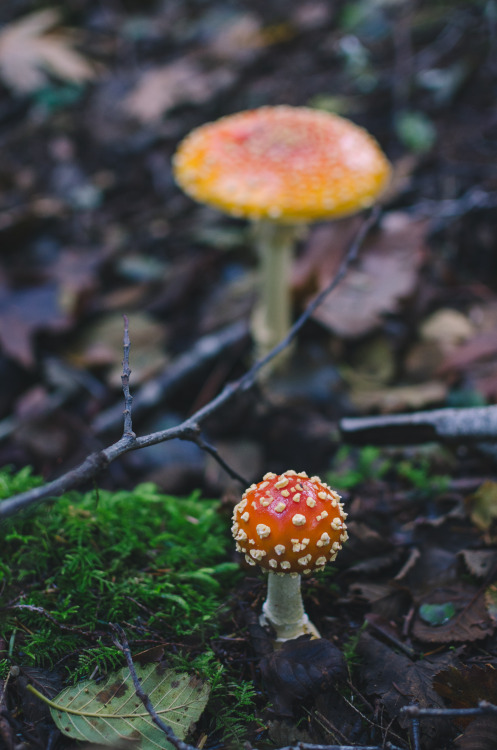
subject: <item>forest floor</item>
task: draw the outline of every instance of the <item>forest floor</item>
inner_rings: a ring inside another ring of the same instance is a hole
[[[206,679],[212,695],[189,740],[198,746],[277,748],[298,743],[468,749],[495,747],[496,716],[465,719],[431,715],[414,722],[399,711],[410,704],[442,709],[472,707],[484,699],[497,704],[497,465],[493,441],[426,442],[426,433],[368,431],[367,438],[339,432],[343,417],[398,414],[443,407],[476,407],[494,404],[497,396],[497,130],[497,7],[492,0],[465,2],[381,0],[275,0],[54,3],[14,0],[0,7],[0,459],[1,498],[55,478],[122,436],[123,314],[129,321],[133,430],[140,436],[171,428],[194,414],[249,369],[254,358],[247,326],[258,288],[257,260],[246,223],[192,202],[176,185],[170,165],[176,146],[192,128],[227,114],[266,105],[303,105],[341,114],[371,131],[393,164],[393,178],[376,225],[363,242],[356,265],[301,328],[285,370],[259,379],[202,423],[203,434],[233,472],[190,440],[173,440],[126,453],[98,476],[99,495],[92,485],[7,520],[0,533],[0,748],[74,747],[25,689],[29,680],[53,697],[65,684],[124,665],[110,622],[124,627],[133,654],[153,648],[148,658]],[[292,468],[319,475],[342,494],[349,514],[349,541],[328,573],[304,581],[304,599],[323,639],[294,643],[276,652],[256,619],[264,596],[265,578],[241,567],[229,535],[231,510],[243,490],[233,471],[252,481]],[[330,283],[364,217],[314,225],[301,240],[291,279],[295,318]]]

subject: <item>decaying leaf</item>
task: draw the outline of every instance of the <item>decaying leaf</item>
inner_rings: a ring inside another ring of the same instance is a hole
[[[189,103],[200,104],[206,102],[216,93],[230,85],[234,79],[234,73],[224,66],[210,70],[203,70],[194,58],[183,58],[167,65],[153,68],[145,72],[136,86],[124,100],[122,105],[127,114],[146,124],[159,120],[167,111],[180,104]]]
[[[3,285],[0,279],[0,346],[7,355],[28,369],[34,365],[35,359],[33,348],[33,340],[36,333],[42,330],[60,331],[66,329],[71,322],[69,317],[61,311],[59,304],[59,295],[57,286],[51,283],[20,289],[10,289]]]
[[[452,708],[472,708],[477,706],[480,700],[486,700],[492,703],[497,703],[497,670],[489,665],[482,666],[474,665],[458,668],[450,667],[439,672],[433,679],[433,687],[439,695],[445,699]]]
[[[455,609],[456,613],[443,624],[429,624],[423,620],[419,609],[413,620],[412,629],[412,635],[423,642],[434,643],[451,643],[483,639],[494,631],[495,627],[488,614],[484,597],[478,590],[471,586],[461,584],[456,586],[439,588],[423,598],[420,608],[424,605],[444,605],[447,616],[451,609],[448,604]]]
[[[108,382],[120,388],[122,369],[121,365],[123,340],[123,319],[119,313],[112,313],[98,319],[94,324],[87,327],[67,356],[72,365],[81,368],[106,368]],[[164,327],[145,312],[134,312],[130,318],[130,333],[132,337],[133,357],[133,382],[137,384],[158,372],[168,361],[163,349]]]
[[[48,72],[65,81],[77,84],[90,80],[94,75],[94,71],[86,59],[72,48],[72,41],[68,32],[60,30],[56,33],[46,33],[60,22],[59,12],[54,9],[45,9],[28,15],[6,26],[0,33],[0,75],[7,86],[13,91],[20,94],[29,94],[48,84]]]
[[[485,578],[497,563],[497,550],[484,550],[463,550],[458,554],[462,557],[467,568],[471,574],[478,578]]]
[[[378,411],[385,414],[408,410],[418,410],[443,403],[447,394],[447,386],[440,381],[434,380],[423,383],[388,387],[367,390],[359,389],[350,392],[350,398],[355,407],[361,411]]]
[[[453,708],[475,708],[482,699],[497,704],[497,670],[492,666],[488,664],[483,666],[475,665],[458,668],[450,667],[438,673],[433,680],[433,687],[440,696]],[[480,716],[475,718],[471,717],[459,717],[455,719],[458,726],[465,729],[463,733],[456,741],[456,747],[462,750],[492,750],[495,746],[495,737],[497,733],[497,716]]]
[[[490,527],[497,517],[497,482],[489,481],[485,481],[472,496],[468,499],[468,503],[470,510],[470,516],[473,523],[482,531],[487,531]]]
[[[497,734],[497,716],[480,716],[472,721],[462,735],[455,740],[455,747],[459,750],[495,750],[495,741]]]
[[[404,213],[396,212],[385,217],[379,231],[365,243],[358,264],[316,310],[313,317],[338,335],[347,338],[359,337],[379,326],[385,313],[397,312],[399,301],[413,292],[417,283],[418,273],[424,258],[424,239],[426,231],[426,222],[413,219]],[[328,284],[349,241],[350,234],[341,229],[339,235],[337,228],[333,226],[325,228],[329,234],[327,244],[321,239],[319,253],[315,254],[313,265],[307,261],[308,271],[314,275],[320,290]]]
[[[446,653],[429,656],[415,662],[406,655],[398,653],[366,632],[361,635],[357,648],[357,652],[362,661],[360,669],[368,695],[379,695],[390,717],[398,717],[402,726],[407,726],[410,720],[399,716],[400,708],[413,702],[417,703],[422,707],[443,707],[443,702],[432,686],[433,675],[442,669],[458,662],[454,653]],[[440,737],[452,727],[449,721],[440,717],[426,717],[420,725],[423,748],[441,748]]]
[[[424,320],[420,328],[420,335],[422,340],[434,342],[440,347],[443,352],[447,354],[453,351],[457,346],[471,338],[475,332],[475,326],[467,317],[460,312],[454,309],[444,308],[437,311]]]
[[[141,750],[172,747],[165,735],[156,725],[136,695],[129,669],[125,667],[117,672],[110,674],[104,682],[98,683],[92,680],[81,682],[62,691],[53,702],[58,706],[51,708],[52,717],[63,734],[77,740],[111,745],[123,740],[135,740]],[[157,664],[152,663],[145,666],[136,666],[136,671],[144,691],[150,698],[156,711],[165,723],[172,728],[178,738],[183,739],[192,725],[202,714],[209,696],[209,686],[198,679],[187,674],[178,674],[171,670],[162,671]]]

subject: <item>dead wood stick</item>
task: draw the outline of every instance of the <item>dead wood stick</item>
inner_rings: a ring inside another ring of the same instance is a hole
[[[373,444],[418,444],[433,441],[456,444],[495,441],[497,437],[497,406],[469,408],[446,408],[421,412],[373,417],[343,418],[340,423],[340,429],[343,437],[349,443],[358,445]]]
[[[172,395],[179,386],[184,384],[187,379],[204,368],[211,362],[217,359],[230,349],[243,344],[244,340],[248,338],[248,325],[244,322],[236,322],[217,332],[206,335],[199,339],[190,350],[180,356],[164,369],[164,372],[148,381],[136,391],[133,397],[133,414],[134,418],[143,416],[154,409]],[[119,403],[101,412],[93,421],[92,428],[96,434],[102,434],[119,427],[123,416],[122,405]]]

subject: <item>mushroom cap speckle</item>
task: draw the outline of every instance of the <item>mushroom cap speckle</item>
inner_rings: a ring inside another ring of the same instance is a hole
[[[340,501],[340,496],[317,477],[309,478],[305,472],[298,473],[290,470],[278,475],[271,472],[265,475],[262,481],[248,488],[234,510],[232,532],[237,544],[237,550],[243,553],[249,565],[258,565],[267,570],[280,574],[291,573],[304,574],[323,569],[326,563],[333,560],[348,537],[345,522],[346,514]]]
[[[363,129],[346,119],[333,114],[307,108],[281,105],[242,112],[202,126],[192,131],[180,144],[173,160],[175,179],[188,195],[200,202],[208,204],[234,216],[255,220],[266,219],[283,223],[308,222],[349,215],[373,204],[389,181],[391,169],[388,161],[374,139]]]

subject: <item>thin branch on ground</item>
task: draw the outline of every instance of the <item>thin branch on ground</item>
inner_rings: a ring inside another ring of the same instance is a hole
[[[409,717],[414,718],[432,716],[451,718],[453,717],[460,718],[458,717],[479,716],[497,713],[497,705],[491,703],[487,701],[483,700],[479,702],[477,707],[456,709],[446,708],[423,708],[416,705],[411,705],[401,708],[401,713]]]
[[[477,707],[471,708],[452,709],[448,708],[423,708],[417,705],[411,705],[405,706],[400,709],[401,714],[411,719],[411,734],[413,750],[421,750],[420,725],[420,720],[424,717],[431,717],[454,718],[479,716],[493,714],[497,714],[497,706],[484,700],[479,702]]]
[[[178,750],[195,750],[195,748],[179,739],[176,735],[171,727],[164,723],[156,711],[149,697],[143,690],[136,672],[133,661],[129,645],[124,632],[120,625],[110,623],[111,627],[117,634],[118,638],[113,639],[115,644],[124,654],[134,686],[136,695],[142,702],[145,708],[158,728],[163,732],[174,747]]]
[[[103,631],[95,630],[91,631],[75,626],[66,625],[55,618],[50,612],[39,606],[18,603],[16,604],[11,604],[5,607],[6,610],[23,610],[42,615],[44,617],[61,630],[69,632],[73,632],[84,636],[91,639],[95,640],[103,635]]]
[[[130,347],[129,328],[128,317],[124,314],[124,336],[123,347],[124,349],[121,380],[125,406],[123,414],[124,418],[124,424],[123,437],[136,437],[132,427],[132,423],[131,408],[133,397],[130,392],[129,384],[131,372],[129,365],[129,357]]]
[[[381,210],[375,207],[364,221],[349,247],[333,280],[314,299],[290,329],[287,335],[270,353],[256,363],[237,381],[227,384],[217,396],[182,423],[171,428],[139,437],[125,431],[121,439],[108,447],[90,455],[78,466],[56,479],[44,485],[14,496],[0,503],[0,520],[7,518],[41,501],[58,496],[95,478],[113,461],[128,452],[174,439],[192,440],[192,436],[198,433],[203,422],[225,405],[236,395],[250,389],[254,384],[260,371],[289,345],[325,298],[334,290],[343,279],[351,266],[356,260],[365,237],[377,221]]]
[[[389,443],[394,444],[405,443],[410,444],[423,443],[437,440],[446,443],[470,443],[486,441],[494,441],[497,437],[497,406],[457,408],[447,408],[402,414],[345,418],[340,421],[340,430],[349,443],[364,445]]]

